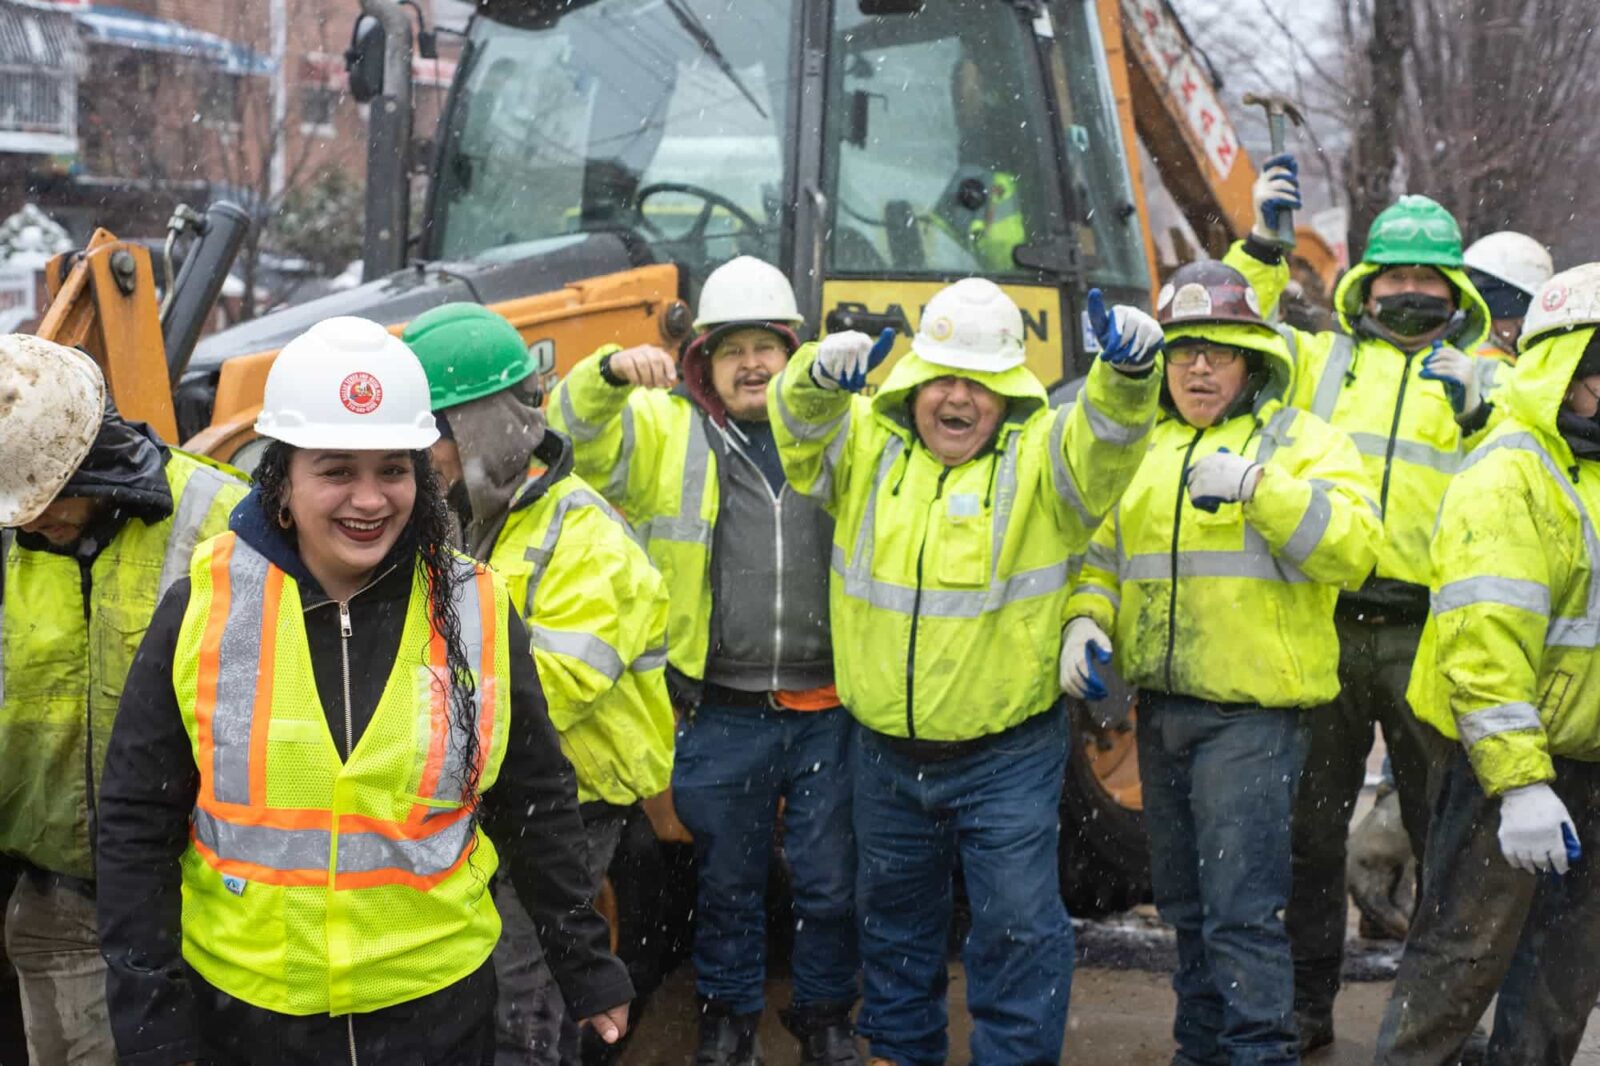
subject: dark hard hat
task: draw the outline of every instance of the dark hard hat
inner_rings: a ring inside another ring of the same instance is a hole
[[[1160,289],[1157,302],[1157,319],[1163,327],[1205,323],[1232,323],[1264,326],[1258,297],[1249,283],[1239,271],[1216,260],[1202,260],[1180,266]]]

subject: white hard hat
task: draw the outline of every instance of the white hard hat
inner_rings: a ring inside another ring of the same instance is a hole
[[[1588,326],[1600,326],[1600,262],[1580,265],[1553,276],[1535,293],[1523,325],[1519,346],[1524,352],[1543,335]]]
[[[262,410],[254,426],[258,433],[300,448],[371,450],[416,450],[428,448],[439,439],[426,375],[418,359],[404,343],[379,324],[356,317],[337,317],[323,320],[287,344],[273,362],[265,386]]]
[[[981,278],[967,278],[946,287],[933,296],[923,310],[918,330],[912,343],[912,352],[928,362],[963,370],[999,373],[1021,365],[1025,357],[1022,315],[1016,304],[994,282]]]
[[[1531,296],[1554,274],[1554,263],[1548,250],[1534,238],[1514,231],[1500,231],[1478,239],[1462,254],[1465,266],[1492,276],[1521,290]]]
[[[99,369],[90,357],[75,349],[30,335],[0,335],[0,437],[6,458],[0,465],[0,526],[21,526],[38,517],[61,491],[88,454],[99,432],[105,407],[105,384]]]
[[[761,260],[748,255],[737,257],[719,267],[708,276],[701,291],[697,317],[693,325],[695,331],[702,332],[721,324],[735,322],[776,322],[796,326],[803,324],[789,280],[779,269]]]

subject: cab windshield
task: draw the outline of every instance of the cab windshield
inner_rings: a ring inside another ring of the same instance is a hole
[[[677,261],[699,282],[714,265],[747,253],[775,263],[784,261],[792,166],[788,89],[795,0],[599,0],[525,26],[477,17],[449,117],[435,198],[430,254],[442,258],[515,258],[574,235],[618,231],[649,246],[658,260]]]

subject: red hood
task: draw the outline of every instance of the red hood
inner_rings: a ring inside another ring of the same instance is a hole
[[[791,356],[799,345],[799,339],[793,328],[784,323],[763,321],[748,321],[721,324],[695,337],[689,344],[681,357],[680,366],[683,388],[692,401],[708,413],[718,426],[727,426],[727,410],[712,385],[710,371],[710,351],[721,337],[738,329],[757,328],[768,330],[781,338]]]

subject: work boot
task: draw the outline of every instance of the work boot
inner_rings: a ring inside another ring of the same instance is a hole
[[[856,1044],[850,1019],[852,1001],[836,1001],[793,1006],[780,1012],[782,1022],[800,1042],[802,1051],[801,1066],[862,1066],[862,1060]]]
[[[1334,1030],[1331,1010],[1321,1010],[1313,1008],[1296,1008],[1295,1017],[1299,1038],[1299,1048],[1302,1055],[1330,1046],[1334,1041]]]
[[[693,1066],[762,1066],[762,1056],[757,1035],[760,1013],[735,1014],[725,1004],[712,1000],[702,1002],[698,1047]]]

